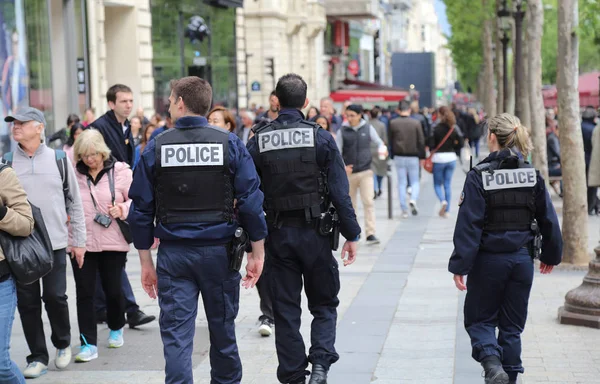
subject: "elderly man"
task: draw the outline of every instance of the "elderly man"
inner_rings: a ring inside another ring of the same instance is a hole
[[[252,112],[247,110],[243,110],[239,113],[242,121],[242,124],[236,128],[235,133],[243,142],[245,146],[248,141],[253,135],[251,129],[256,119],[256,115]]]
[[[12,134],[18,145],[14,153],[9,152],[3,156],[3,162],[12,165],[31,203],[40,208],[54,251],[54,262],[52,271],[42,279],[43,291],[42,297],[39,282],[29,285],[17,285],[18,308],[25,336],[31,353],[27,358],[27,366],[23,373],[26,378],[36,378],[46,373],[49,359],[42,319],[42,299],[43,299],[52,330],[51,340],[57,350],[55,364],[58,369],[63,369],[71,362],[71,339],[69,314],[66,291],[66,249],[68,245],[71,249],[71,257],[76,258],[79,266],[83,265],[86,241],[86,232],[84,215],[78,186],[75,173],[68,156],[62,151],[50,149],[45,145],[42,137],[46,123],[43,113],[35,108],[26,107],[5,118],[5,122],[12,123]],[[70,221],[73,244],[69,244],[67,225]]]
[[[340,116],[335,115],[335,110],[333,104],[333,99],[326,97],[321,99],[320,104],[320,114],[326,117],[331,125],[331,130],[336,133],[340,128],[342,124],[343,120]]]

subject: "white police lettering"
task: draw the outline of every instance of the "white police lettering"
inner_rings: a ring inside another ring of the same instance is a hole
[[[176,167],[199,166],[216,166],[224,164],[223,149],[223,144],[170,144],[161,146],[161,167]]]
[[[261,153],[274,150],[288,149],[293,148],[314,147],[314,138],[313,129],[309,128],[291,128],[289,129],[281,129],[269,132],[259,134],[259,150]]]
[[[492,173],[487,171],[482,173],[483,186],[485,190],[496,190],[516,188],[534,187],[537,182],[536,170],[532,168],[522,168],[520,169],[496,170]]]

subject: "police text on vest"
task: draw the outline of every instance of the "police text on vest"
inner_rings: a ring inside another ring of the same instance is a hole
[[[276,150],[309,147],[314,147],[314,134],[312,128],[292,128],[288,129],[280,129],[259,134],[259,149],[260,153]]]
[[[161,146],[161,167],[208,166],[216,166],[224,164],[224,152],[222,144],[170,144]]]
[[[518,188],[530,188],[535,186],[537,181],[536,172],[534,168],[519,168],[521,169],[497,170],[493,171],[493,173],[488,171],[482,172],[482,177],[484,190],[496,190]]]

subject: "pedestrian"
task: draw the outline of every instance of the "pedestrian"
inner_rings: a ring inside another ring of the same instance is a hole
[[[140,143],[136,147],[134,164],[133,165],[132,170],[135,170],[141,156],[146,146],[150,140],[152,134],[156,128],[153,124],[147,124],[142,130],[142,137]]]
[[[236,129],[235,133],[245,145],[248,143],[249,138],[253,136],[252,127],[256,119],[255,115],[252,111],[244,110],[240,113],[242,124]]]
[[[96,120],[95,115],[95,109],[93,108],[87,108],[85,111],[83,125],[87,127],[88,126],[94,121]]]
[[[310,106],[307,113],[306,118],[309,120],[314,121],[314,120],[319,114],[320,113],[318,108],[314,106]]]
[[[20,183],[14,170],[7,166],[0,164],[0,231],[16,236],[26,237],[32,233],[34,222],[31,207],[27,200],[27,196]],[[25,384],[25,379],[17,366],[10,358],[10,341],[15,310],[17,305],[16,283],[12,276],[3,252],[0,247],[0,383],[13,384]]]
[[[429,142],[429,146],[434,153],[432,158],[433,166],[434,189],[441,204],[439,215],[445,218],[449,217],[451,193],[451,186],[452,178],[456,165],[457,157],[456,152],[460,150],[464,143],[463,137],[456,130],[457,125],[455,114],[448,107],[442,106],[438,112],[438,123],[433,130],[433,134],[430,138]]]
[[[69,136],[66,143],[63,147],[63,149],[71,161],[73,165],[76,163],[74,158],[73,149],[74,144],[79,135],[85,130],[89,128],[80,123],[74,123],[71,127]]]
[[[464,326],[471,339],[472,357],[483,365],[486,384],[516,384],[518,373],[524,373],[521,358],[521,336],[526,322],[528,302],[534,276],[534,258],[539,256],[541,274],[547,274],[562,261],[562,237],[556,213],[545,187],[545,183],[538,171],[525,161],[532,148],[527,130],[515,116],[505,113],[489,119],[487,141],[491,154],[468,173],[462,193],[454,235],[455,248],[449,263],[449,271],[454,274],[455,286],[462,291],[467,290],[464,308]],[[465,286],[464,276],[468,276]]]
[[[26,106],[4,120],[12,125],[12,134],[18,145],[15,151],[3,155],[3,162],[12,165],[31,203],[40,208],[53,249],[53,269],[39,281],[29,285],[17,285],[18,308],[24,333],[30,352],[24,372],[25,378],[36,378],[46,373],[49,361],[49,357],[42,318],[42,299],[44,303],[52,331],[51,340],[56,349],[55,366],[59,369],[65,369],[71,361],[71,331],[66,290],[66,247],[70,247],[72,256],[80,265],[83,261],[86,242],[86,231],[84,214],[74,168],[65,152],[51,149],[44,144],[42,137],[46,124],[43,112]],[[72,236],[69,244],[69,231]],[[43,283],[43,295],[41,289]]]
[[[264,120],[266,121],[270,121],[274,120],[278,117],[280,105],[279,106],[279,101],[274,91],[272,91],[269,96],[269,109],[264,112],[259,114],[256,118],[254,122],[255,124],[260,122]]]
[[[336,143],[346,165],[346,172],[348,176],[350,187],[350,194],[354,209],[357,210],[357,193],[360,189],[360,194],[364,210],[365,217],[366,241],[368,245],[378,244],[379,240],[375,235],[374,187],[373,182],[373,172],[371,168],[372,157],[371,152],[371,146],[373,142],[378,148],[384,144],[371,124],[362,119],[362,107],[355,104],[351,104],[346,109],[346,116],[348,121],[343,123],[341,128],[336,137]]]
[[[319,115],[315,117],[314,122],[330,133],[333,137],[335,140],[336,135],[332,130],[331,125],[329,121],[326,117],[322,115]]]
[[[86,251],[83,265],[79,266],[76,261],[72,260],[77,296],[77,313],[81,344],[80,352],[75,357],[76,362],[88,362],[98,357],[97,328],[96,312],[94,306],[94,300],[97,284],[97,273],[101,278],[101,289],[106,292],[107,322],[109,329],[108,348],[119,348],[124,344],[123,335],[123,327],[126,323],[125,318],[125,303],[122,290],[122,271],[125,267],[127,253],[130,247],[116,220],[126,220],[129,212],[130,201],[127,194],[132,180],[132,171],[126,163],[118,162],[112,156],[101,134],[93,128],[80,135],[75,144],[74,152],[77,160],[76,170],[78,184],[82,194],[82,202],[85,215],[87,234]]]
[[[403,100],[399,103],[398,112],[399,117],[390,120],[389,139],[392,157],[394,161],[398,178],[398,187],[400,204],[403,218],[408,218],[409,207],[412,214],[416,216],[418,212],[417,202],[419,197],[420,187],[419,173],[420,169],[420,159],[425,159],[425,138],[422,127],[419,121],[410,117],[411,110],[408,102]],[[407,204],[407,190],[409,177],[412,183],[410,199]]]
[[[265,210],[269,228],[267,267],[275,320],[275,341],[278,359],[277,379],[282,383],[305,384],[308,364],[312,363],[312,373],[309,384],[326,384],[329,367],[339,359],[334,346],[335,342],[338,296],[340,287],[338,264],[331,252],[331,235],[318,231],[321,215],[327,213],[331,201],[339,216],[340,231],[347,240],[342,249],[343,265],[350,265],[355,261],[360,230],[348,193],[349,187],[342,160],[332,136],[317,125],[306,120],[301,112],[308,104],[306,82],[297,74],[288,74],[278,80],[276,91],[282,110],[274,122],[264,122],[255,128],[257,134],[248,142],[248,149],[261,175],[262,188],[265,193]],[[308,357],[300,330],[301,314],[301,295],[303,281],[310,311],[314,318],[311,325],[312,343]]]
[[[137,116],[133,116],[130,120],[130,127],[132,136],[134,141],[134,145],[137,147],[141,141],[142,135],[142,127],[143,129],[142,120]]]
[[[336,114],[333,104],[333,100],[329,97],[325,97],[320,100],[320,115],[325,116],[328,120],[331,126],[331,132],[336,134],[341,127],[343,121],[342,117]]]
[[[372,159],[371,168],[374,174],[374,199],[382,195],[382,183],[384,176],[386,176],[388,168],[388,155],[381,158],[380,149],[375,143],[371,143],[371,151]],[[378,119],[381,112],[379,108],[374,108],[368,112],[369,122],[375,129],[376,133],[382,140],[385,146],[388,147],[388,139],[387,130],[385,124]]]
[[[479,116],[474,108],[469,108],[466,117],[465,115],[466,135],[471,149],[474,149],[475,153],[475,158],[479,160],[480,148],[480,141],[483,134],[483,126],[480,122]]]
[[[590,165],[588,175],[588,185],[592,187],[600,187],[600,122],[596,127],[593,133],[592,140],[592,152],[590,161]]]
[[[587,182],[587,177],[591,163],[591,159],[593,144],[592,139],[593,133],[596,128],[596,119],[597,115],[595,109],[588,105],[582,115],[582,124],[581,122],[583,140],[585,157],[586,173],[586,180]],[[600,214],[600,202],[598,198],[598,187],[590,186],[588,182],[587,185],[587,206],[589,215],[595,215]]]
[[[133,165],[135,150],[134,138],[132,135],[128,118],[131,113],[133,105],[133,95],[132,91],[128,86],[120,84],[115,84],[109,88],[106,94],[107,102],[110,110],[89,125],[98,130],[103,136],[106,144],[117,161],[124,162],[131,166]]]
[[[411,113],[410,117],[418,121],[421,125],[423,131],[424,137],[429,138],[431,135],[431,127],[429,123],[427,118],[419,111],[419,100],[413,100],[410,104]]]
[[[116,84],[107,89],[106,98],[110,110],[95,121],[90,124],[91,127],[97,129],[102,135],[106,144],[110,150],[113,157],[118,161],[133,166],[135,161],[135,145],[128,118],[133,108],[133,92],[128,86],[121,84]],[[155,320],[155,316],[149,316],[140,310],[136,302],[126,270],[122,271],[122,282],[126,303],[128,324],[132,328]],[[106,308],[105,295],[103,289],[97,289],[97,295],[95,301],[98,321],[102,322],[106,320]],[[104,286],[99,278],[97,288]]]
[[[214,126],[222,128],[229,132],[235,132],[236,128],[236,124],[235,119],[232,113],[226,108],[221,106],[217,106],[210,111],[207,116],[208,123]]]
[[[165,131],[174,127],[169,111],[168,110],[164,121],[160,115],[161,114],[156,114],[151,120],[150,124],[155,125],[156,127],[150,136],[150,140],[154,139],[160,134]],[[157,121],[159,123],[153,123]]]
[[[212,99],[212,89],[209,82],[194,76],[171,81],[170,108],[176,126],[148,143],[137,167],[129,194],[132,200],[129,219],[135,246],[140,253],[142,284],[144,289],[152,299],[158,296],[161,313],[159,321],[166,363],[166,383],[193,383],[192,356],[199,293],[202,295],[210,336],[211,383],[240,384],[242,377],[242,368],[235,337],[235,321],[239,306],[240,273],[230,265],[232,242],[239,225],[246,229],[252,245],[252,252],[249,256],[243,285],[247,288],[253,287],[261,274],[264,260],[264,242],[267,232],[263,209],[263,194],[259,188],[260,182],[251,158],[243,144],[235,135],[218,128],[209,126],[204,116],[208,113]],[[149,248],[154,244],[154,235],[160,239],[156,271]],[[237,199],[237,214],[234,218],[234,199]]]

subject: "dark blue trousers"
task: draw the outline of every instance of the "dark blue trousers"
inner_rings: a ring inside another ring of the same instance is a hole
[[[123,296],[125,300],[125,312],[129,314],[130,313],[135,313],[139,308],[136,302],[134,294],[126,272],[125,268],[123,268],[121,278],[121,283]],[[96,313],[106,311],[106,296],[102,284],[100,273],[98,271],[96,278],[95,298],[94,299],[95,309]]]
[[[477,257],[475,264],[467,279],[467,292],[464,309],[465,327],[471,339],[472,349],[472,357],[480,363],[486,356],[497,355],[502,361],[504,369],[512,380],[516,379],[517,375],[524,372],[521,359],[521,336],[526,322],[528,302],[533,281],[534,267],[533,261],[527,249],[522,249],[515,253],[503,254],[480,253]],[[496,328],[498,328],[498,337],[496,337]]]
[[[309,373],[306,369],[309,363],[323,365],[327,368],[339,359],[334,346],[335,342],[338,300],[340,286],[338,264],[332,255],[328,238],[320,235],[312,228],[294,228],[285,226],[279,229],[270,229],[267,242],[270,282],[275,324],[276,347],[279,363],[276,375],[281,383],[288,383],[303,378]],[[311,328],[311,346],[307,358],[304,342],[300,332],[301,318],[301,296],[303,281],[309,309],[313,317]]]
[[[227,251],[224,245],[203,247],[182,245],[161,241],[158,252],[157,267],[160,314],[159,321],[166,363],[166,384],[193,384],[192,363],[193,342],[195,333],[198,299],[201,293],[208,323],[210,340],[211,384],[240,384],[242,376],[242,368],[235,336],[235,321],[239,307],[240,273],[229,271]]]

